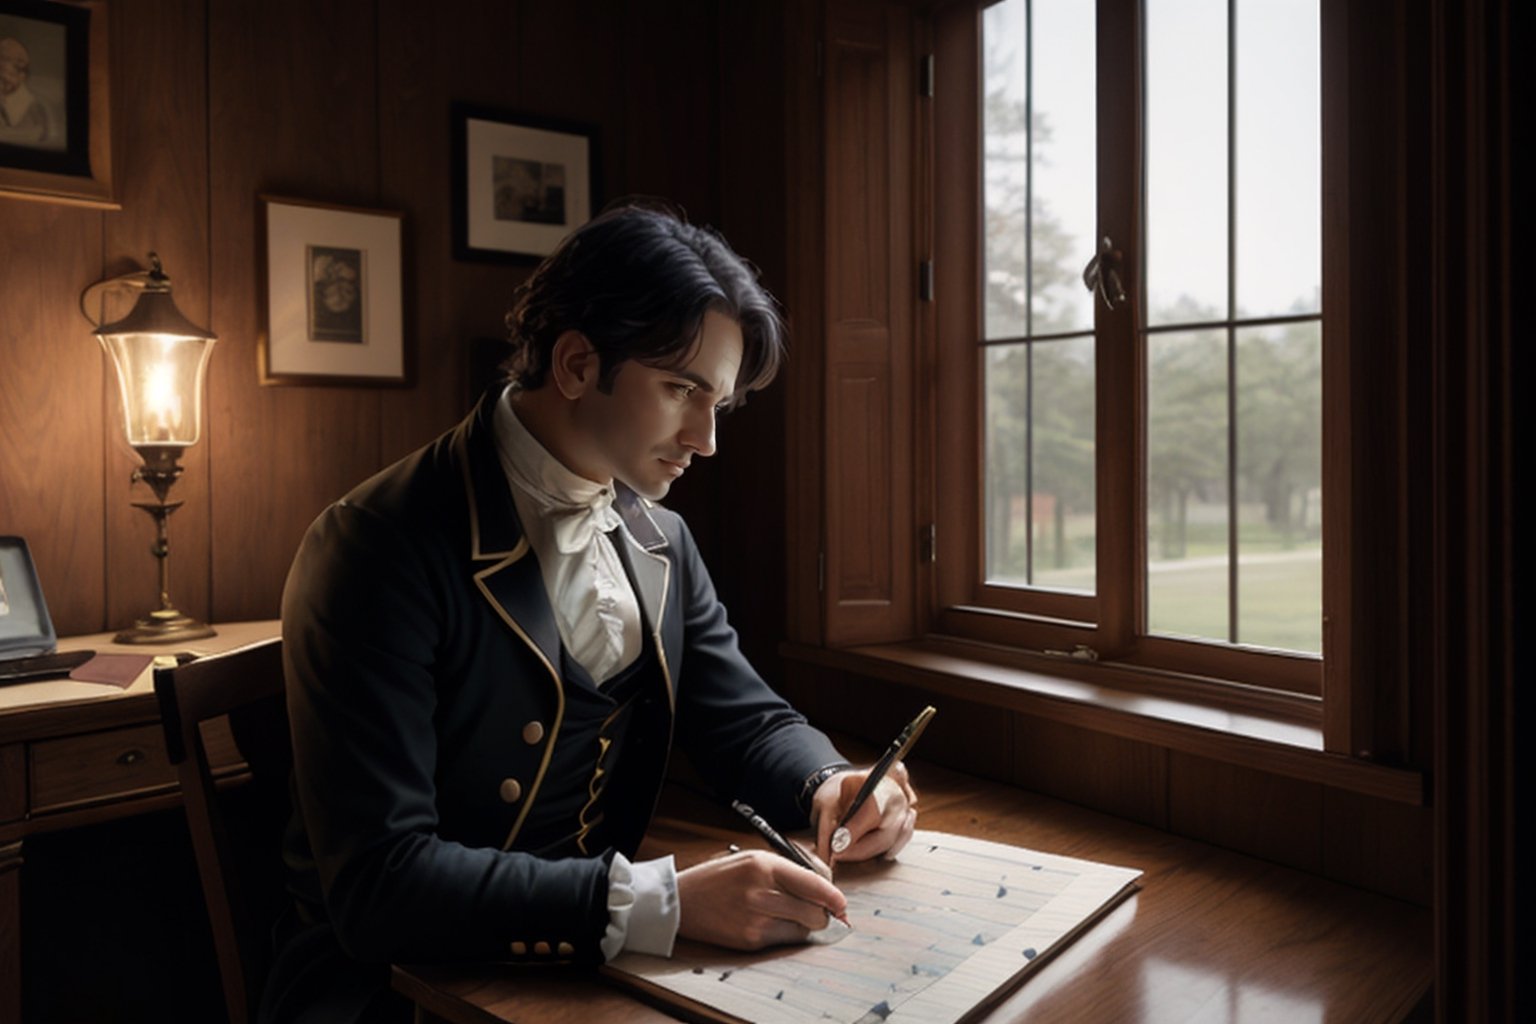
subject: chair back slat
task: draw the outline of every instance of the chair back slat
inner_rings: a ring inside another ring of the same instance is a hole
[[[280,639],[274,638],[173,667],[156,669],[154,679],[169,756],[176,769],[203,891],[209,914],[230,1024],[244,1024],[254,1016],[268,957],[266,921],[255,913],[243,870],[249,859],[233,840],[231,824],[226,817],[204,739],[203,725],[227,715],[237,745],[251,772],[253,789],[260,795],[286,800],[291,753],[287,731]],[[274,847],[279,839],[284,808],[269,802],[272,820],[255,821],[254,827],[267,831]]]

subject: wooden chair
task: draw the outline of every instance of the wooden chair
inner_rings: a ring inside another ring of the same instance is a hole
[[[274,638],[153,673],[169,759],[177,768],[183,801],[211,925],[230,1024],[244,1024],[255,1016],[270,957],[270,930],[278,910],[287,904],[282,889],[280,846],[289,804],[288,777],[292,759],[285,702],[280,639]],[[204,725],[227,715],[234,740],[251,772],[250,782],[242,787],[222,786],[211,771]]]

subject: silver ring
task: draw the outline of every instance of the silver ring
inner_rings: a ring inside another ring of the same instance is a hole
[[[851,843],[851,835],[849,831],[846,827],[839,827],[834,832],[831,838],[830,847],[833,853],[841,853],[845,851]]]

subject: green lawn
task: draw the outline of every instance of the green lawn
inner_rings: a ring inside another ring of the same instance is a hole
[[[1321,549],[1316,546],[1282,555],[1256,558],[1239,565],[1239,643],[1314,653],[1321,652]],[[1221,558],[1160,562],[1149,575],[1149,624],[1153,633],[1227,639],[1227,567]]]
[[[1317,654],[1321,649],[1321,547],[1315,540],[1309,546],[1283,550],[1256,551],[1245,545],[1246,558],[1239,566],[1239,642],[1246,644]],[[1200,554],[1183,559],[1154,562],[1149,573],[1148,614],[1152,633],[1228,640],[1228,581],[1224,546],[1212,545]],[[1037,573],[1035,585],[1047,589],[1092,592],[1094,571],[1091,566]]]

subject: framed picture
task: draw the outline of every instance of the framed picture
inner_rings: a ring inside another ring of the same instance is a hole
[[[56,638],[33,562],[25,540],[16,536],[0,536],[0,658],[17,657],[52,652]]]
[[[565,235],[592,217],[596,173],[595,130],[588,126],[455,104],[453,112],[454,203],[454,245],[456,258],[514,262],[535,262],[552,251]]]
[[[110,132],[108,13],[102,0],[0,0],[0,195],[117,209],[113,192]]]
[[[265,320],[260,341],[260,368],[262,384],[402,384],[407,382],[404,338],[402,224],[401,213],[263,196],[260,200],[264,245]]]

